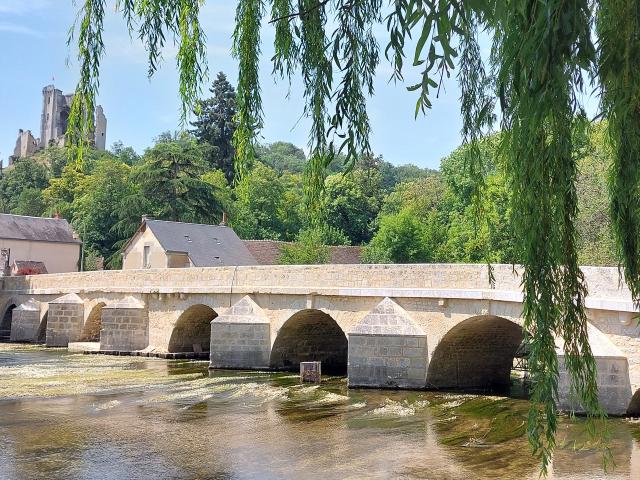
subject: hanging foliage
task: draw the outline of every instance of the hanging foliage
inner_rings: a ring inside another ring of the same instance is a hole
[[[395,0],[385,4],[379,0],[238,0],[232,52],[239,62],[237,127],[234,138],[236,171],[242,176],[255,160],[254,144],[263,122],[258,66],[261,54],[261,28],[275,28],[273,76],[290,81],[299,74],[304,87],[304,113],[311,122],[305,192],[312,217],[321,219],[321,201],[327,165],[341,153],[350,167],[359,155],[369,155],[371,128],[365,102],[374,93],[373,83],[382,50],[393,71],[391,79],[399,83],[417,74],[419,79],[406,87],[417,96],[415,115],[429,111],[445,79],[455,71],[461,88],[462,138],[470,145],[467,166],[476,181],[475,194],[480,199],[483,183],[483,166],[475,144],[491,129],[498,104],[501,112],[502,146],[512,192],[514,218],[524,270],[523,278],[525,337],[529,344],[533,388],[528,433],[534,452],[539,455],[545,472],[555,444],[559,366],[555,338],[564,339],[564,365],[569,372],[577,398],[589,416],[601,420],[605,416],[598,404],[595,362],[588,343],[585,299],[588,290],[577,260],[576,216],[577,212],[575,142],[588,124],[581,102],[583,94],[599,87],[615,159],[610,181],[611,211],[624,276],[638,306],[640,301],[640,0]],[[164,43],[170,37],[179,45],[178,63],[183,114],[192,106],[206,72],[204,35],[197,18],[203,0],[119,0],[115,6],[149,51],[149,74],[156,72]],[[83,0],[76,27],[80,76],[67,133],[74,153],[80,158],[92,128],[93,108],[98,88],[105,0]],[[478,37],[494,37],[491,59],[482,58]],[[373,32],[382,25],[388,31],[388,41],[381,48]]]

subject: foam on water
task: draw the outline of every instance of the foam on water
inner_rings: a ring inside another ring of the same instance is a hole
[[[102,403],[101,403],[94,405],[94,409],[97,411],[101,411],[111,409],[121,404],[122,403],[118,400],[114,400]]]
[[[367,415],[378,416],[383,416],[404,417],[408,416],[415,415],[416,411],[415,407],[409,405],[406,401],[401,403],[390,399],[386,399],[384,404],[368,412],[367,411]]]

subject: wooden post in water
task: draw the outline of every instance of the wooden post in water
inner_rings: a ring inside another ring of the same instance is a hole
[[[318,384],[321,383],[321,362],[315,361],[310,362],[300,362],[300,379],[301,383],[309,382]]]

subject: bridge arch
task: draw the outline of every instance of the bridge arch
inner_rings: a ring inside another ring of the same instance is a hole
[[[106,302],[99,302],[92,308],[83,326],[80,341],[85,342],[99,342],[100,338],[102,323],[102,309],[106,306]]]
[[[13,311],[17,306],[17,301],[10,299],[7,303],[2,311],[2,315],[0,318],[0,340],[8,340],[10,337],[12,321],[12,317]]]
[[[436,347],[428,367],[427,384],[428,388],[475,389],[504,389],[510,386],[510,377],[514,357],[523,339],[522,327],[510,320],[492,315],[473,316],[458,324],[446,333]]]
[[[305,309],[294,314],[282,325],[273,344],[270,357],[270,367],[284,370],[298,371],[300,361],[321,361],[323,373],[340,374],[345,374],[347,370],[348,344],[347,338],[344,332],[338,324],[329,314],[317,309]]]
[[[217,312],[205,304],[194,304],[183,311],[176,322],[171,334],[168,346],[168,353],[193,353],[208,352],[210,349],[211,327],[211,321],[217,317]]]

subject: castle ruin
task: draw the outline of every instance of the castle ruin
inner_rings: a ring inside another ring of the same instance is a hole
[[[43,88],[42,92],[43,98],[40,128],[40,137],[35,139],[30,130],[20,129],[13,154],[9,159],[9,166],[16,159],[27,157],[40,150],[52,146],[63,146],[65,141],[65,133],[67,129],[70,112],[74,94],[65,94],[53,85],[48,85]],[[104,114],[102,106],[98,105],[95,110],[95,116],[93,142],[96,149],[105,151],[107,119]]]

